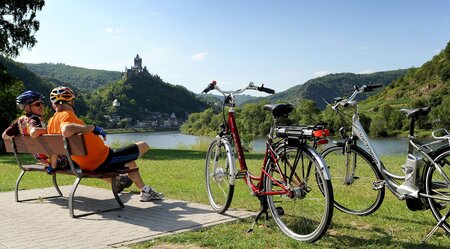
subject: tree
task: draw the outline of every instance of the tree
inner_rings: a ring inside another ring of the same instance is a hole
[[[301,99],[298,103],[294,110],[292,114],[289,115],[294,124],[311,125],[316,124],[319,120],[320,110],[317,106],[316,102],[312,100],[306,99]]]
[[[19,112],[18,108],[16,108],[15,96],[19,95],[23,91],[24,87],[23,83],[17,79],[8,74],[6,70],[2,64],[0,64],[0,104],[1,108],[0,115],[0,133],[8,127],[12,120],[16,117]]]
[[[41,10],[45,3],[45,0],[5,0],[0,2],[0,53],[7,56],[16,57],[22,47],[32,48],[37,42],[34,33],[39,30],[40,23],[36,19],[36,12]]]

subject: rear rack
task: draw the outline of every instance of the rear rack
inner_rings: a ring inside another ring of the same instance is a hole
[[[324,124],[316,124],[318,125],[300,126],[281,126],[275,127],[275,133],[277,137],[284,138],[292,137],[301,138],[305,138],[324,137],[329,136],[329,131],[326,129]]]

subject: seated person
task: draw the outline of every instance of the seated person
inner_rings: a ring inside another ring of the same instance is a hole
[[[46,125],[42,118],[44,107],[43,100],[44,96],[37,92],[29,90],[24,92],[16,97],[16,103],[19,109],[26,113],[15,120],[14,120],[10,126],[3,132],[2,137],[4,139],[11,139],[9,138],[22,134],[20,135],[30,136],[34,138],[47,133]],[[50,165],[50,160],[47,155],[43,154],[34,154],[34,156],[39,163],[45,165]],[[64,167],[68,166],[67,158],[63,155],[59,155],[57,159],[57,163],[58,167]]]
[[[117,169],[130,168],[137,168],[135,160],[148,151],[149,148],[146,142],[138,142],[132,145],[115,150],[108,147],[100,137],[100,134],[106,140],[106,134],[102,128],[95,125],[86,125],[83,121],[78,118],[74,112],[74,104],[75,96],[72,90],[67,87],[57,87],[52,90],[50,94],[50,100],[56,112],[49,121],[47,129],[49,134],[61,134],[66,137],[79,133],[85,134],[85,139],[88,152],[88,156],[71,156],[71,158],[82,170],[93,171],[113,171]],[[141,201],[159,200],[163,198],[162,194],[155,191],[150,187],[145,185],[140,175],[139,171],[128,173],[129,178],[141,191]]]

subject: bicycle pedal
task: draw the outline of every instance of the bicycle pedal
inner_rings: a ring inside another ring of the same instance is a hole
[[[380,189],[384,188],[385,184],[385,180],[376,180],[378,181],[374,181],[372,184],[373,191],[374,190],[382,190]]]
[[[236,179],[241,179],[245,178],[245,177],[247,173],[247,171],[245,170],[240,170],[236,173],[235,178]]]

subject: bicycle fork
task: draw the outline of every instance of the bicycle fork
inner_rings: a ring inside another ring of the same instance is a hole
[[[345,162],[346,171],[345,178],[344,176],[343,183],[345,185],[351,185],[354,181],[355,180],[359,178],[355,176],[356,164],[356,154],[352,154],[351,151],[351,144],[347,142],[344,149],[343,153],[345,153],[346,157],[346,164]]]

